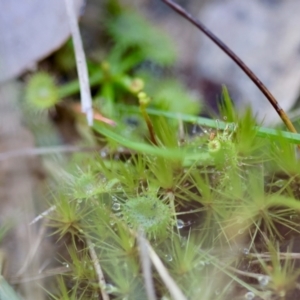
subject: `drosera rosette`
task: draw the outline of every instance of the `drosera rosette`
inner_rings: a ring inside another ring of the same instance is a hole
[[[60,101],[58,88],[55,83],[55,81],[53,77],[47,73],[42,71],[36,73],[32,75],[27,84],[25,94],[25,98],[27,105],[31,108],[35,110],[40,111],[46,110],[56,105]]]
[[[108,179],[104,176],[98,172],[92,169],[90,165],[86,168],[81,168],[78,166],[76,166],[75,174],[71,175],[67,178],[67,182],[70,190],[69,195],[75,199],[80,202],[85,199],[97,199],[102,198],[111,193],[112,189],[113,189],[118,185],[119,181],[117,178],[112,179]]]
[[[174,222],[174,218],[171,210],[168,204],[160,199],[153,195],[147,196],[140,196],[135,198],[131,198],[126,201],[122,206],[123,217],[131,228],[136,229],[140,229],[144,231],[146,235],[152,238],[161,238],[166,237],[169,228],[171,228]]]

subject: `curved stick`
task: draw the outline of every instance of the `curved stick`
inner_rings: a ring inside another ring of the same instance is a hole
[[[285,112],[280,106],[275,98],[267,88],[259,79],[241,59],[225,44],[204,25],[200,21],[196,20],[193,16],[186,11],[179,5],[175,3],[171,0],[161,0],[169,6],[175,11],[193,24],[199,29],[208,37],[232,59],[247,75],[254,83],[266,97],[278,114],[288,129],[290,131],[294,133],[298,133],[297,132],[291,121]]]

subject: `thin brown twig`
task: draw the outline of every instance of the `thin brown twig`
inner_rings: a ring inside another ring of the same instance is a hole
[[[146,109],[148,103],[146,101],[144,102],[140,100],[140,110],[143,117],[146,123],[150,137],[150,141],[155,145],[158,145],[156,138],[155,131],[151,120]]]
[[[196,19],[179,5],[171,0],[161,0],[165,3],[175,11],[186,19],[198,28],[231,58],[245,73],[253,82],[260,90],[265,96],[276,111],[290,132],[297,133],[296,129],[289,118],[285,112],[281,107],[273,95],[261,81],[241,59],[223,42],[204,25],[200,21]]]
[[[144,92],[140,92],[138,95],[140,107],[140,110],[145,121],[146,122],[150,137],[151,142],[155,145],[158,145],[156,138],[155,131],[151,120],[146,109],[150,101],[150,99]]]
[[[144,108],[143,110],[141,110],[143,116],[146,122],[146,123],[150,137],[151,142],[155,145],[159,145],[158,144],[156,140],[154,128],[150,118],[148,114]]]

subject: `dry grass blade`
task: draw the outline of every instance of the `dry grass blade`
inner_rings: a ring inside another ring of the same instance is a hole
[[[155,293],[151,269],[151,263],[148,251],[147,250],[146,242],[143,234],[142,232],[137,234],[137,239],[139,247],[141,265],[144,279],[147,296],[149,300],[155,300],[157,299]]]
[[[37,253],[39,247],[45,235],[46,229],[46,228],[45,224],[41,224],[43,225],[41,226],[34,242],[31,246],[29,250],[30,250],[26,258],[22,267],[18,272],[16,275],[16,276],[20,276],[25,273],[28,268],[29,265],[31,264],[35,257]]]
[[[48,155],[60,153],[64,153],[83,152],[92,152],[97,151],[101,149],[100,147],[90,147],[70,146],[52,146],[54,147],[49,147],[31,148],[16,150],[5,152],[0,153],[0,161],[2,161],[18,157],[26,156],[31,157],[31,156]]]
[[[32,220],[29,224],[30,225],[32,225],[36,223],[42,219],[46,216],[50,214],[50,213],[56,209],[56,206],[54,205],[50,207],[50,208],[43,212]]]
[[[204,33],[208,37],[232,59],[245,73],[261,91],[269,101],[280,117],[288,129],[288,130],[292,132],[297,133],[297,132],[291,121],[287,115],[281,107],[275,98],[267,88],[260,80],[241,59],[226,45],[205,26],[201,22],[197,20],[190,14],[186,11],[179,5],[175,3],[171,0],[161,0],[169,6],[175,11],[186,19],[194,25]]]
[[[163,264],[161,260],[154,250],[148,242],[147,240],[144,240],[146,245],[148,249],[149,256],[152,262],[160,276],[169,291],[170,294],[174,300],[187,300],[187,299],[182,292],[178,286],[170,275],[166,268]]]
[[[109,296],[108,295],[105,290],[106,284],[104,277],[104,275],[100,264],[96,253],[93,244],[89,238],[86,238],[86,240],[91,258],[94,266],[95,271],[98,277],[98,283],[100,287],[101,291],[102,299],[105,300],[110,300]]]
[[[86,60],[81,38],[76,14],[75,12],[73,0],[65,0],[65,3],[71,31],[72,35],[75,52],[76,61],[80,87],[81,101],[82,111],[86,114],[88,123],[91,127],[93,123],[93,116],[92,101],[89,83],[89,79],[88,74]]]
[[[49,277],[59,275],[65,274],[71,272],[70,268],[66,267],[55,267],[57,268],[50,269],[36,275],[32,276],[28,276],[25,278],[16,276],[12,277],[9,278],[10,285],[11,284],[17,284],[24,283],[32,281],[34,281]],[[1,300],[1,296],[0,298]]]

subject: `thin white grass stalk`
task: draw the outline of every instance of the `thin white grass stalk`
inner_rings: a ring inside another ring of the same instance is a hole
[[[62,153],[83,152],[90,152],[98,150],[100,150],[100,147],[89,147],[69,146],[55,146],[51,147],[30,148],[24,149],[5,152],[0,153],[0,161],[17,157],[24,156],[31,156],[46,155],[58,153]]]
[[[40,280],[41,279],[53,276],[55,276],[71,272],[73,271],[68,267],[57,267],[52,269],[47,270],[42,273],[24,278],[16,276],[7,278],[9,279],[10,284],[18,284],[23,283]]]
[[[187,299],[176,283],[170,275],[166,268],[163,264],[161,260],[149,243],[149,242],[145,240],[145,242],[147,246],[149,255],[151,260],[162,280],[166,286],[169,291],[170,294],[174,300],[187,300]]]
[[[104,300],[108,300],[110,299],[108,295],[105,290],[106,286],[106,284],[103,272],[101,266],[94,248],[94,246],[90,239],[87,237],[86,236],[86,240],[88,247],[90,255],[91,256],[94,267],[96,273],[98,278],[98,282],[101,290],[102,299]]]
[[[300,259],[300,253],[286,252],[281,252],[279,253],[278,254],[280,259],[290,259],[288,258],[296,259]],[[248,254],[248,256],[251,256],[253,258],[264,258],[269,259],[273,256],[271,254],[267,253],[255,253],[251,254]]]
[[[257,260],[253,259],[252,261],[251,259],[251,264],[260,264],[262,259],[265,262],[271,261],[272,260],[272,256],[271,255],[266,253],[267,254],[248,254],[249,257],[253,258],[257,258]],[[293,253],[286,252],[284,253],[278,253],[278,259],[281,260],[289,260],[289,259],[293,260],[300,259],[300,253]]]
[[[72,36],[75,53],[78,74],[80,86],[80,90],[82,111],[86,114],[88,123],[91,127],[93,124],[93,116],[92,101],[89,83],[89,79],[88,75],[87,66],[85,55],[79,29],[77,17],[74,6],[74,0],[65,0],[65,3],[71,32]]]
[[[42,219],[46,216],[50,214],[50,213],[56,209],[56,206],[54,205],[52,206],[47,210],[42,213],[33,219],[29,224],[30,225],[32,225],[36,223]]]
[[[16,276],[20,276],[25,273],[25,272],[32,261],[36,255],[36,254],[41,243],[45,234],[46,228],[46,227],[43,223],[39,230],[38,234],[35,241],[31,246],[23,265],[19,271],[17,272]]]
[[[246,277],[254,278],[258,280],[261,276],[268,276],[263,274],[250,272],[240,270],[230,266],[226,266],[227,269],[232,271],[237,274],[242,275]]]
[[[149,300],[157,300],[156,296],[153,282],[151,266],[151,263],[146,243],[143,232],[139,232],[137,235],[137,240],[139,248],[140,260],[142,268],[142,271],[144,279],[146,291],[148,299]]]

